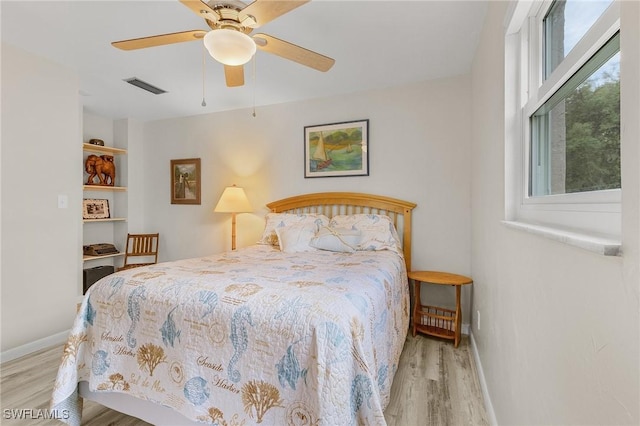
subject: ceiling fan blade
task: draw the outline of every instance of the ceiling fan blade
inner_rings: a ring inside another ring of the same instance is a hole
[[[186,6],[190,9],[196,14],[201,17],[209,20],[215,22],[219,21],[219,15],[212,9],[207,4],[200,0],[180,0],[181,3]]]
[[[255,28],[263,25],[292,10],[306,3],[311,0],[288,0],[284,1],[272,0],[257,0],[247,6],[239,12],[239,16],[240,20],[244,20],[247,16],[251,16],[255,18],[256,24],[252,25],[246,25]]]
[[[232,66],[224,65],[226,83],[228,87],[236,87],[244,85],[244,69],[243,65],[236,66]]]
[[[193,30],[189,31],[179,32],[126,40],[118,41],[110,43],[115,47],[124,50],[132,50],[158,46],[197,40],[201,40],[206,33],[206,31],[200,30]]]
[[[335,60],[331,58],[301,47],[266,34],[257,34],[252,37],[256,43],[257,48],[293,61],[311,68],[324,72],[328,71],[334,64]]]

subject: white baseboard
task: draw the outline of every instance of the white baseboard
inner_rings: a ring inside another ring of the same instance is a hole
[[[38,340],[37,340],[0,353],[0,363],[2,363],[13,360],[28,354],[56,345],[62,344],[66,342],[69,335],[70,329]]]
[[[479,354],[473,333],[470,333],[470,337],[471,345],[480,383],[483,396],[486,413],[488,418],[489,424],[493,426],[497,426],[498,424],[490,397]],[[464,324],[463,329],[464,331]]]

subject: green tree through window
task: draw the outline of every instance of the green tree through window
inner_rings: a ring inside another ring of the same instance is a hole
[[[599,80],[605,83],[595,84],[589,80],[581,85],[566,100],[566,184],[565,189],[566,193],[614,189],[621,187],[620,163],[620,88],[619,75],[606,74]]]

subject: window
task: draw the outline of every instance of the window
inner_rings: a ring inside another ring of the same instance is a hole
[[[544,62],[545,78],[555,70],[558,65],[575,46],[607,8],[611,4],[611,0],[607,1],[581,1],[571,0],[561,1],[557,0],[553,2],[543,20],[544,54]]]
[[[619,32],[584,65],[530,117],[531,125],[529,196],[539,196],[616,189],[620,189],[620,117]]]
[[[511,105],[521,111],[510,119],[507,111],[507,137],[514,145],[511,155],[514,162],[512,196],[508,197],[507,218],[581,230],[593,234],[620,236],[620,6],[614,1],[555,0],[540,2],[516,2],[507,26],[505,74],[507,108]]]

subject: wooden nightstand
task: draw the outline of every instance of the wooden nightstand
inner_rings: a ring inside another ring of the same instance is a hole
[[[454,346],[457,347],[460,341],[461,327],[461,286],[473,283],[472,279],[465,276],[443,272],[431,271],[412,271],[408,273],[409,279],[413,280],[414,286],[414,305],[412,327],[412,334],[415,338],[417,332],[448,339],[454,340]],[[420,293],[421,283],[425,283],[443,285],[453,285],[456,289],[456,306],[455,310],[448,309],[440,307],[423,305],[421,304]]]

